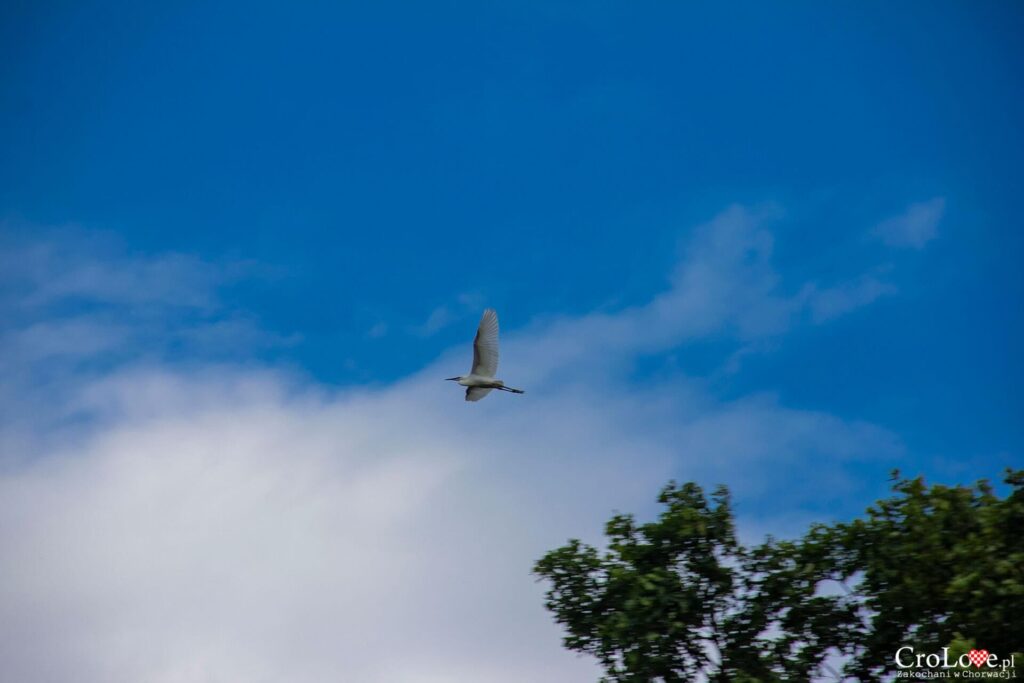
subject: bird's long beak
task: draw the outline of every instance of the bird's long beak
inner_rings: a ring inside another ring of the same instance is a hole
[[[460,377],[454,377],[450,378],[446,378],[445,381],[456,381],[460,379]]]

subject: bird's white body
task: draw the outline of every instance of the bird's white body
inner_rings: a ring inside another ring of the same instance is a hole
[[[498,388],[504,385],[503,380],[471,374],[458,378],[457,383],[463,386],[470,387],[477,387]]]
[[[503,381],[495,378],[498,362],[498,321],[496,313],[493,309],[486,309],[481,319],[474,342],[474,360],[470,374],[447,379],[466,387],[466,401],[478,401],[495,389],[521,394],[523,390],[506,387]]]

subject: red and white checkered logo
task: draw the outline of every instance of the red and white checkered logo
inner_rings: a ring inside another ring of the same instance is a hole
[[[989,652],[985,650],[972,649],[968,654],[968,658],[973,665],[979,668],[985,663],[989,656]]]

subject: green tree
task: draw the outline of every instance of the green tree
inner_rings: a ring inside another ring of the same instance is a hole
[[[895,648],[909,644],[918,652],[938,652],[940,647],[974,642],[1003,656],[1024,649],[1024,471],[1007,471],[1008,496],[1000,498],[984,480],[970,487],[925,486],[922,479],[895,479],[894,495],[869,508],[865,517],[848,523],[814,525],[799,541],[768,540],[751,548],[737,542],[728,491],[720,486],[709,498],[697,484],[667,485],[658,498],[664,509],[655,521],[639,525],[631,515],[616,515],[606,524],[607,546],[604,552],[575,540],[546,554],[535,566],[535,574],[549,582],[546,605],[565,630],[565,647],[597,656],[605,671],[604,681],[639,683],[690,681],[702,676],[712,681],[791,681],[830,677],[874,681],[895,670]],[[827,663],[831,654],[843,657],[843,671],[835,671]]]

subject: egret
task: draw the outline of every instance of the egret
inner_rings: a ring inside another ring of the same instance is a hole
[[[479,401],[495,389],[523,395],[524,390],[506,387],[502,381],[495,378],[499,356],[498,338],[499,330],[497,314],[493,309],[488,308],[484,312],[480,321],[473,346],[474,354],[470,374],[445,379],[448,381],[455,381],[466,388],[465,401]]]

